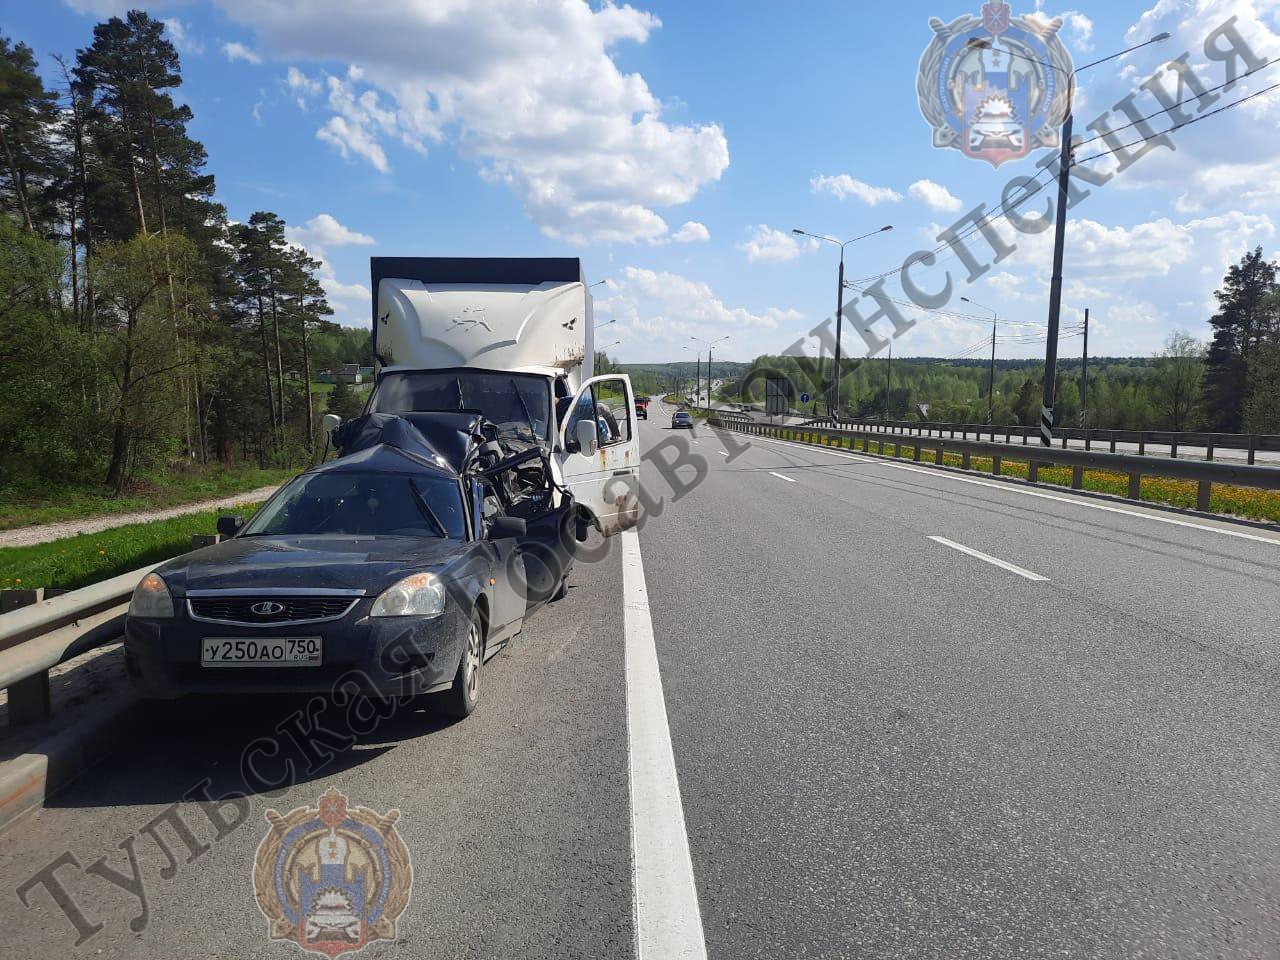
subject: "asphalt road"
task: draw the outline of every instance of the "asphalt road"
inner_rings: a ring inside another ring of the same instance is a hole
[[[664,501],[639,532],[647,606],[615,542],[600,562],[577,566],[568,598],[538,613],[514,644],[484,667],[482,707],[466,722],[445,728],[420,715],[398,717],[277,799],[252,796],[248,823],[166,882],[155,875],[166,860],[148,839],[137,845],[152,912],[144,932],[128,930],[138,902],[122,890],[64,867],[68,889],[104,929],[76,952],[72,928],[40,890],[27,911],[10,891],[0,898],[0,935],[12,957],[281,957],[297,948],[268,942],[249,878],[266,811],[310,804],[331,785],[378,812],[395,807],[417,871],[399,942],[368,947],[373,957],[632,957],[652,906],[636,897],[632,858],[647,863],[654,829],[685,833],[696,893],[683,904],[702,924],[682,955],[730,960],[759,957],[1280,957],[1280,536],[1266,530],[883,460],[751,438],[750,448],[699,427],[687,449],[707,463],[706,479],[678,499],[651,462],[643,469],[647,497]],[[240,751],[292,705],[196,704],[0,837],[0,872],[9,890],[67,849],[84,865],[103,855],[128,873],[119,843],[173,803],[207,835],[208,823],[183,793],[209,775],[214,793],[234,787]],[[635,625],[651,625],[678,788],[655,826],[645,764],[636,765]],[[640,433],[647,449],[673,436],[657,403]]]

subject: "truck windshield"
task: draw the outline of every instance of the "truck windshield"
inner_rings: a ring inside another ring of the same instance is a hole
[[[388,373],[378,379],[369,412],[394,414],[414,412],[477,410],[503,433],[539,441],[547,439],[550,416],[550,400],[547,380],[536,375],[460,370],[456,371],[415,371]]]
[[[388,473],[324,472],[300,476],[271,499],[246,527],[243,536],[266,536],[324,534],[407,536],[465,539],[464,505],[459,484],[452,478]]]

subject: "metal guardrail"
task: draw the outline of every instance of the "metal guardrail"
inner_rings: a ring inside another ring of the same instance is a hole
[[[1198,432],[1117,430],[1095,428],[1056,427],[1053,436],[1066,448],[1069,440],[1082,440],[1088,452],[1094,444],[1109,446],[1109,452],[1116,453],[1116,443],[1134,443],[1138,445],[1138,456],[1145,456],[1147,446],[1168,446],[1170,459],[1177,459],[1179,447],[1206,448],[1206,460],[1213,461],[1215,449],[1246,451],[1248,464],[1254,464],[1257,451],[1280,451],[1280,434],[1245,434]],[[1022,445],[1030,445],[1039,439],[1038,428],[1018,425],[958,424],[930,421],[883,420],[876,418],[824,418],[806,420],[805,425],[828,425],[845,428],[864,428],[879,432],[912,436],[947,436],[967,440],[971,434],[976,440],[986,436],[993,442],[1003,434],[1005,444],[1012,443],[1014,437],[1020,438]]]
[[[1071,466],[1072,472],[1071,489],[1082,489],[1085,468],[1126,474],[1128,478],[1127,498],[1139,500],[1142,476],[1156,476],[1191,481],[1197,483],[1197,510],[1209,511],[1213,483],[1228,484],[1274,490],[1280,489],[1280,468],[1234,463],[1152,457],[1132,454],[1108,453],[1067,448],[1046,448],[1028,444],[1003,443],[925,435],[907,437],[876,431],[827,427],[813,425],[775,426],[737,417],[716,416],[707,423],[752,435],[854,449],[861,443],[863,452],[870,453],[872,444],[877,444],[879,453],[884,454],[886,444],[893,444],[896,456],[905,445],[914,448],[913,459],[919,462],[922,450],[932,450],[935,464],[943,464],[945,453],[960,454],[962,469],[970,469],[972,456],[991,458],[993,475],[1000,475],[1004,459],[1028,462],[1028,481],[1038,482],[1038,468],[1049,466]]]
[[[0,615],[0,688],[7,689],[9,723],[14,724],[31,722],[48,716],[51,711],[49,669],[91,650],[115,642],[121,638],[129,600],[139,580],[159,564],[152,565]]]

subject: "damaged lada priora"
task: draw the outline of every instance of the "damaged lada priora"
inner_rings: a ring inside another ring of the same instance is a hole
[[[477,704],[480,666],[519,632],[528,611],[563,594],[577,540],[577,510],[570,490],[557,483],[544,448],[505,441],[496,428],[475,412],[370,415],[344,423],[332,436],[341,456],[300,475],[276,492],[247,523],[230,516],[218,521],[226,541],[168,561],[142,579],[133,596],[126,624],[126,661],[150,697],[169,698],[192,692],[325,691],[352,681],[363,690],[385,694],[430,693],[449,714],[466,717]]]

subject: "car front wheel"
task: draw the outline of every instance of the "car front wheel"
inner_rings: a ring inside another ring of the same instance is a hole
[[[449,691],[443,695],[442,711],[445,715],[462,720],[473,712],[478,701],[478,684],[484,649],[484,636],[483,623],[478,610],[472,609],[465,644],[455,678]]]

